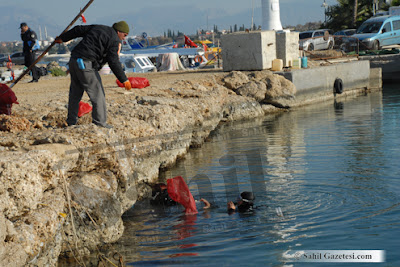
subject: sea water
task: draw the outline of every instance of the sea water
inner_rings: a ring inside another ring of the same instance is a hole
[[[294,111],[272,115],[259,119],[222,126],[214,132],[202,147],[194,149],[173,168],[161,174],[165,179],[180,175],[185,178],[195,199],[206,198],[213,203],[213,209],[202,211],[202,204],[198,203],[199,213],[195,216],[184,216],[182,207],[151,207],[147,201],[139,202],[124,215],[125,232],[123,237],[114,247],[124,258],[127,263],[134,266],[155,265],[216,266],[310,266],[291,262],[286,256],[288,252],[296,250],[382,250],[386,252],[386,263],[374,264],[380,266],[400,266],[400,215],[400,94],[400,86],[386,86],[383,92],[372,93],[336,102],[309,106]],[[237,198],[241,191],[252,191],[256,197],[255,204],[257,208],[252,214],[226,213],[226,202]],[[326,263],[315,262],[312,266],[326,266]]]

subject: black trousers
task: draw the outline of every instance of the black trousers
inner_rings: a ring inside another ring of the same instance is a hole
[[[29,52],[25,53],[25,66],[28,67],[36,60],[35,56],[35,52],[33,51],[31,52]],[[35,80],[39,80],[40,76],[39,72],[39,68],[35,65],[31,70],[32,76],[34,81]]]

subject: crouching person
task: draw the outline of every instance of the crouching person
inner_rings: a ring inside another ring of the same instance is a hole
[[[131,90],[131,83],[127,78],[122,68],[119,58],[119,51],[121,43],[129,33],[129,26],[125,21],[114,23],[112,27],[101,25],[85,25],[77,26],[56,38],[55,42],[60,43],[69,41],[75,38],[82,37],[82,39],[71,52],[71,57],[69,64],[71,78],[71,82],[69,94],[68,113],[67,122],[69,126],[77,124],[79,104],[84,92],[87,93],[93,106],[92,117],[92,122],[96,125],[107,128],[112,128],[112,126],[106,123],[107,119],[107,113],[104,88],[98,71],[107,63],[108,63],[112,71],[119,81],[124,84],[127,90]]]

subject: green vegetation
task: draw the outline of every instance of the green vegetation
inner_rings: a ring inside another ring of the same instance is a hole
[[[56,77],[59,76],[67,76],[67,73],[59,67],[54,67],[48,70],[51,74],[51,75]]]
[[[337,31],[342,29],[353,28],[358,28],[362,23],[373,15],[373,5],[371,0],[337,0],[338,4],[329,7],[326,12],[327,20],[321,27],[326,28],[332,29],[333,31]],[[388,10],[390,6],[386,4],[385,1],[380,0],[378,4],[378,10]],[[400,0],[392,0],[391,6],[396,6],[400,5]]]

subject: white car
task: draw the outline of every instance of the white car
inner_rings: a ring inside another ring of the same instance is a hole
[[[318,29],[320,30],[305,31],[300,33],[299,36],[300,41],[299,42],[299,49],[309,51],[318,50],[333,49],[334,45],[334,38],[330,35],[330,30],[326,29]]]

